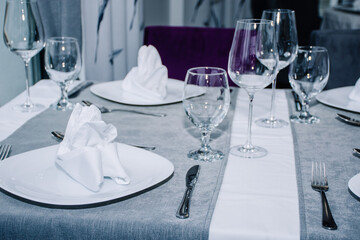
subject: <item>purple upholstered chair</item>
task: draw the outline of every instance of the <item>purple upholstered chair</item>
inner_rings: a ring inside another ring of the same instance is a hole
[[[219,67],[227,70],[228,58],[235,29],[223,28],[188,27],[187,27],[153,26],[149,26],[145,28],[144,39],[144,45],[152,45],[158,49],[163,64],[168,68],[168,76],[175,79],[184,80],[187,70],[192,67],[205,66]],[[230,86],[235,86],[235,84],[229,79]]]

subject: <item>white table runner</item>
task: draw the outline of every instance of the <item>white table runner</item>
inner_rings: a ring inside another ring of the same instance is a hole
[[[262,128],[253,123],[252,128],[252,141],[254,145],[258,145],[268,150],[268,155],[262,158],[246,159],[230,155],[210,227],[210,239],[300,239],[300,231],[298,196],[296,179],[293,140],[290,125],[284,128],[276,129]],[[231,146],[245,144],[247,129],[248,105],[248,97],[244,90],[240,90],[238,97],[232,127]],[[253,120],[268,117],[270,110],[270,104],[271,90],[265,89],[254,96]],[[276,108],[276,117],[289,121],[288,107],[285,92],[277,89]]]

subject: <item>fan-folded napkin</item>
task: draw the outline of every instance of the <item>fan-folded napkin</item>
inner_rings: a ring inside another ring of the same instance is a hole
[[[168,71],[166,67],[162,63],[161,58],[157,50],[154,46],[150,45],[149,46],[143,45],[145,46],[141,46],[138,52],[138,66],[132,68],[126,76],[122,83],[122,89],[128,92],[141,97],[144,99],[151,101],[156,101],[163,100],[166,96],[166,86],[168,78]]]
[[[360,101],[360,78],[359,78],[356,83],[353,89],[350,93],[349,98],[354,101]]]
[[[117,129],[111,124],[106,124],[101,118],[101,114],[98,108],[92,105],[89,107],[76,104],[76,105],[69,119],[64,138],[60,144],[58,149],[56,163],[69,175],[75,180],[87,188],[92,191],[99,191],[104,180],[104,177],[109,177],[114,180],[117,184],[129,184],[130,180],[121,163],[117,148],[117,144],[113,141],[117,135]]]

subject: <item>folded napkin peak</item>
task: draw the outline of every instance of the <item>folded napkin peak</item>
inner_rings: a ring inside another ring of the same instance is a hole
[[[359,78],[356,83],[353,89],[350,93],[349,95],[349,99],[353,100],[354,101],[360,101],[360,78]]]
[[[166,96],[166,86],[168,78],[168,71],[166,66],[162,65],[161,58],[157,50],[154,46],[151,45],[147,46],[145,45],[139,48],[138,55],[138,66],[132,68],[126,76],[122,83],[122,89],[126,91],[139,96],[150,101],[154,101],[163,100]]]
[[[64,140],[60,144],[58,149],[56,163],[69,175],[75,180],[87,188],[92,191],[99,191],[104,180],[104,177],[110,177],[118,184],[129,184],[130,180],[126,172],[121,164],[121,160],[117,149],[117,145],[114,141],[117,136],[117,129],[111,124],[106,124],[101,118],[101,114],[98,108],[92,105],[89,107],[76,104],[76,105],[69,119],[65,134]]]

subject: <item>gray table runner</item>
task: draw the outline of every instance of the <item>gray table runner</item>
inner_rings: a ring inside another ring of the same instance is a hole
[[[138,115],[133,113],[117,112],[103,115],[103,120],[116,126],[118,130],[118,142],[141,145],[156,145],[154,152],[168,159],[174,164],[175,170],[174,174],[170,180],[156,188],[131,198],[99,207],[80,209],[53,209],[35,205],[21,201],[1,192],[0,197],[0,239],[167,239],[207,239],[211,219],[223,177],[227,159],[213,163],[201,163],[190,160],[186,157],[187,151],[200,147],[200,131],[194,127],[186,117],[181,103],[171,105],[148,107],[144,109],[155,112],[164,112],[168,114],[166,118]],[[3,142],[13,144],[12,155],[38,148],[56,144],[55,140],[50,136],[50,132],[54,130],[64,131],[70,114],[49,109],[29,121]],[[192,198],[190,218],[185,220],[176,218],[175,214],[185,190],[185,175],[188,169],[195,164],[201,164],[201,173]],[[228,154],[231,126],[237,90],[232,95],[233,102],[226,118],[212,135],[211,146]],[[142,109],[141,107],[121,105],[98,98],[86,90],[79,95],[74,101],[85,99],[111,107],[118,107],[134,109]]]
[[[341,113],[358,118],[360,118],[360,114],[348,112],[326,106],[314,100],[314,104],[310,108],[310,112],[314,115],[318,116],[322,119],[319,124],[311,125],[306,125],[291,123],[294,142],[296,167],[299,198],[301,239],[313,239],[317,240],[326,239],[360,239],[360,202],[350,195],[347,184],[350,178],[360,172],[360,159],[352,154],[352,149],[360,146],[359,135],[360,137],[360,127],[358,127],[346,124],[336,119],[336,113]],[[329,184],[329,190],[326,194],[334,218],[338,226],[338,230],[326,230],[322,228],[322,211],[321,198],[320,193],[313,191],[310,185],[311,177],[311,161],[322,161],[326,163],[326,167]],[[294,109],[293,99],[289,91],[287,95],[290,112],[290,114],[298,114]]]

